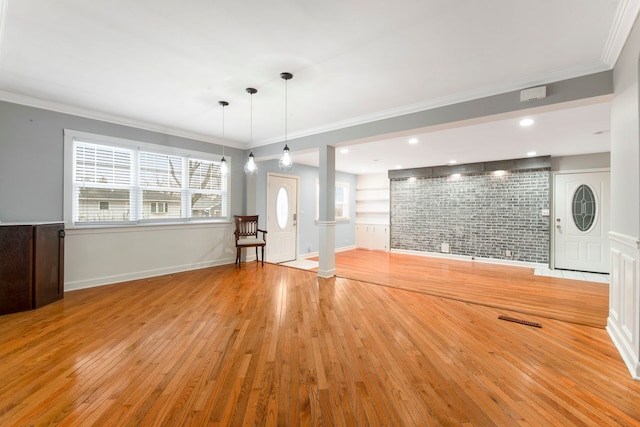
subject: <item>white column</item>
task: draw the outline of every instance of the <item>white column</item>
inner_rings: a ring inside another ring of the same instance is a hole
[[[335,179],[335,148],[331,146],[323,146],[319,148],[319,216],[318,220],[319,236],[319,260],[318,277],[327,278],[335,276]]]

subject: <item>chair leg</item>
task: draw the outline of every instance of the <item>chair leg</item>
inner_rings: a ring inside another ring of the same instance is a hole
[[[262,266],[264,266],[264,246],[261,247],[262,259]]]
[[[235,262],[238,267],[240,267],[241,247],[240,249],[238,246],[236,254],[236,260]]]
[[[256,262],[259,262],[258,253],[258,248],[256,245],[255,249],[256,255]]]

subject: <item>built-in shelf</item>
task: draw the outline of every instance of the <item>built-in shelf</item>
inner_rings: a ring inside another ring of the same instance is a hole
[[[373,203],[378,202],[390,202],[390,199],[388,198],[377,198],[373,199],[363,198],[356,198],[356,202],[358,203],[362,203],[373,202]]]
[[[390,191],[388,178],[385,173],[375,176],[359,177],[356,189],[356,247],[377,250],[389,250],[389,232],[390,212]]]
[[[389,214],[389,210],[387,209],[365,209],[357,208],[356,213],[378,214]]]

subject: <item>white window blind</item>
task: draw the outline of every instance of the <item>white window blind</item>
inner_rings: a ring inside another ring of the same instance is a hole
[[[149,144],[139,143],[140,147],[131,141],[113,143],[114,138],[105,137],[105,144],[99,142],[100,135],[75,136],[75,131],[64,131],[72,169],[69,173],[71,192],[71,217],[74,224],[123,224],[145,222],[180,221],[228,218],[228,208],[227,176],[222,175],[219,162],[186,150],[170,149],[164,150],[159,146],[157,151]],[[67,139],[67,132],[72,136]]]
[[[182,196],[183,190],[183,167],[184,159],[178,156],[154,153],[144,151],[139,153],[139,178],[142,191],[142,220],[151,220],[161,218],[166,219],[187,217],[184,212]],[[164,202],[167,211],[157,211],[157,205]],[[162,216],[152,215],[162,212]]]
[[[76,141],[74,149],[73,209],[73,220],[78,223],[87,222],[132,222],[131,213],[132,200],[135,196],[132,186],[132,165],[133,151],[125,149],[98,145],[86,142]],[[103,208],[109,206],[108,210]]]

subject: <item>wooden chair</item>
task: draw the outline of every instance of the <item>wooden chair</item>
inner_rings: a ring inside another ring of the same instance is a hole
[[[235,242],[237,251],[236,258],[236,263],[240,268],[241,248],[256,247],[256,262],[258,262],[258,247],[261,247],[262,257],[262,265],[264,265],[264,250],[266,243],[266,237],[267,231],[258,228],[258,215],[246,216],[234,215],[236,228],[235,233]],[[257,237],[259,232],[262,233],[262,238]]]

